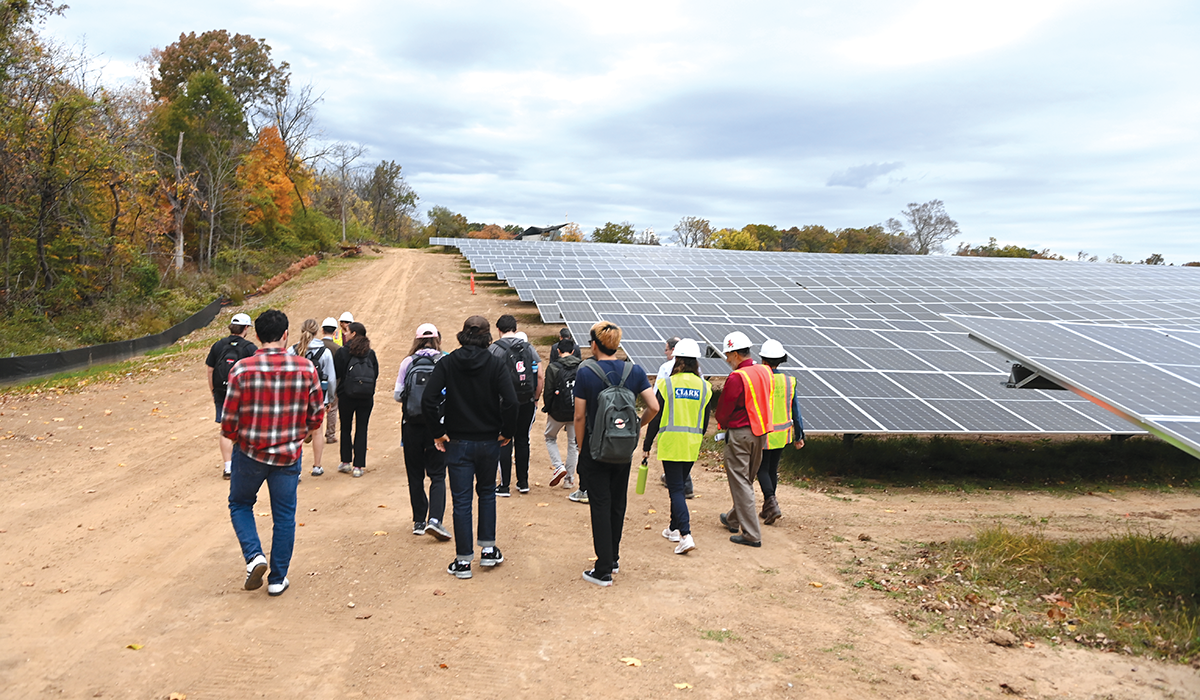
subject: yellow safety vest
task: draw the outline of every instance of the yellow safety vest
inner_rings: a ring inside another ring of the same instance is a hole
[[[682,372],[665,378],[659,390],[664,399],[665,406],[661,423],[657,458],[664,461],[694,462],[698,457],[704,430],[704,413],[712,394],[712,387],[708,381],[689,372]]]
[[[771,411],[772,431],[768,435],[768,442],[767,449],[776,449],[784,447],[794,441],[794,430],[792,412],[792,405],[795,394],[796,378],[780,373],[775,373],[772,378]]]

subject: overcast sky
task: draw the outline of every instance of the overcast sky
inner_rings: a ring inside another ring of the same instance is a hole
[[[319,116],[328,139],[362,142],[369,161],[396,160],[421,199],[421,207],[444,205],[474,221],[544,225],[576,220],[587,231],[607,221],[627,221],[667,236],[682,216],[708,217],[715,226],[822,224],[830,228],[879,224],[913,202],[941,199],[964,233],[955,242],[1017,244],[1074,256],[1079,250],[1140,260],[1157,251],[1176,264],[1200,259],[1200,4],[1193,0],[1124,2],[1044,0],[898,2],[894,0],[746,2],[443,2],[210,0],[204,3],[76,2],[47,29],[63,42],[84,42],[114,84],[137,76],[137,58],[177,40],[181,32],[223,29],[267,39],[275,59],[289,62],[295,84],[312,82],[325,97]]]

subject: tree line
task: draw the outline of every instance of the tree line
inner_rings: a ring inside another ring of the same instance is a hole
[[[686,215],[675,225],[673,244],[681,247],[822,253],[911,255],[943,252],[948,241],[961,233],[958,223],[948,215],[941,199],[922,203],[909,203],[898,218],[889,218],[885,223],[853,228],[829,229],[820,225],[784,228],[765,224],[749,224],[741,228],[714,228],[709,219]],[[609,221],[585,234],[578,224],[571,223],[550,236],[553,240],[641,245],[663,245],[653,228],[638,229],[628,221],[617,223]],[[469,223],[465,217],[444,207],[434,207],[429,215],[433,236],[515,239],[523,229],[519,226]],[[1045,248],[1039,250],[1013,245],[1000,246],[994,237],[985,245],[959,244],[953,255],[977,257],[1004,257],[1059,260],[1068,259]],[[1161,254],[1155,253],[1143,260],[1129,260],[1115,254],[1106,259],[1108,263],[1161,265],[1166,262]],[[1076,260],[1098,263],[1099,257],[1079,250]],[[1183,265],[1200,267],[1200,262],[1190,262]]]
[[[167,47],[149,49],[144,62],[148,80],[117,86],[104,85],[88,57],[42,36],[45,19],[66,10],[49,0],[0,0],[0,299],[7,316],[55,318],[97,305],[114,318],[167,296],[194,296],[194,303],[208,303],[216,293],[236,295],[301,255],[336,249],[341,241],[361,239],[418,244],[425,227],[415,221],[418,198],[393,160],[362,167],[363,146],[325,141],[315,115],[322,97],[312,85],[296,85],[287,63],[274,60],[266,40],[222,30],[185,33]],[[116,328],[98,334],[126,335]]]

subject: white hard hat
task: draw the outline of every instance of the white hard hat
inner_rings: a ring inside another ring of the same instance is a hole
[[[674,357],[690,358],[699,359],[702,355],[698,343],[694,340],[690,338],[684,338],[679,340],[674,349]]]
[[[253,324],[249,315],[244,313],[238,313],[233,316],[231,320],[231,324],[236,325],[249,326]]]
[[[350,311],[346,311],[337,319],[341,322],[346,322],[350,323],[354,322],[354,318]]]
[[[723,343],[723,352],[727,353],[737,350],[748,350],[752,344],[749,338],[743,333],[739,331],[734,331],[726,336]]]
[[[784,358],[787,354],[780,342],[772,339],[768,339],[763,342],[760,352],[760,357],[773,359]]]
[[[326,328],[335,329],[338,327],[338,320],[332,317],[326,317],[322,323],[322,328]]]

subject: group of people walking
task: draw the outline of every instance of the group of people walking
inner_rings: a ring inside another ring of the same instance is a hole
[[[733,508],[719,516],[737,544],[761,547],[760,518],[769,525],[782,516],[776,497],[779,454],[788,443],[803,447],[803,427],[793,379],[777,370],[786,357],[778,342],[764,342],[759,365],[750,356],[751,341],[739,331],[726,336],[723,347],[731,372],[719,394],[700,372],[701,344],[690,338],[668,340],[666,362],[651,383],[643,367],[617,358],[623,331],[615,324],[602,321],[590,328],[588,359],[566,329],[552,348],[546,369],[511,314],[496,320],[497,339],[484,316],[470,316],[456,336],[458,348],[448,353],[442,349],[442,337],[434,324],[421,324],[398,371],[393,397],[401,406],[402,441],[415,534],[455,541],[455,555],[446,572],[464,580],[472,577],[477,547],[480,567],[495,567],[505,561],[497,544],[496,499],[510,496],[514,466],[517,492],[529,493],[530,434],[540,398],[546,418],[544,436],[553,471],[549,486],[573,489],[569,499],[589,505],[595,564],[581,578],[608,587],[619,570],[620,548],[633,458],[640,444],[645,466],[656,438],[671,504],[670,521],[662,533],[681,555],[696,549],[686,499],[692,495],[691,471],[712,418],[724,430],[725,462]],[[226,478],[230,478],[229,512],[246,561],[246,589],[260,588],[268,566],[255,530],[252,507],[262,482],[268,483],[275,522],[267,592],[276,596],[288,588],[287,571],[293,542],[296,492],[301,470],[301,444],[313,442],[313,476],[320,476],[324,443],[335,442],[328,426],[341,413],[341,471],[362,476],[379,364],[363,326],[347,312],[340,320],[304,321],[297,343],[289,345],[286,315],[272,309],[253,321],[262,349],[247,340],[248,315],[234,315],[229,336],[213,346],[207,361],[221,435]],[[757,478],[764,492],[763,510],[756,514],[752,482]],[[444,525],[448,480],[453,532]],[[569,438],[565,461],[556,441],[562,431]]]

